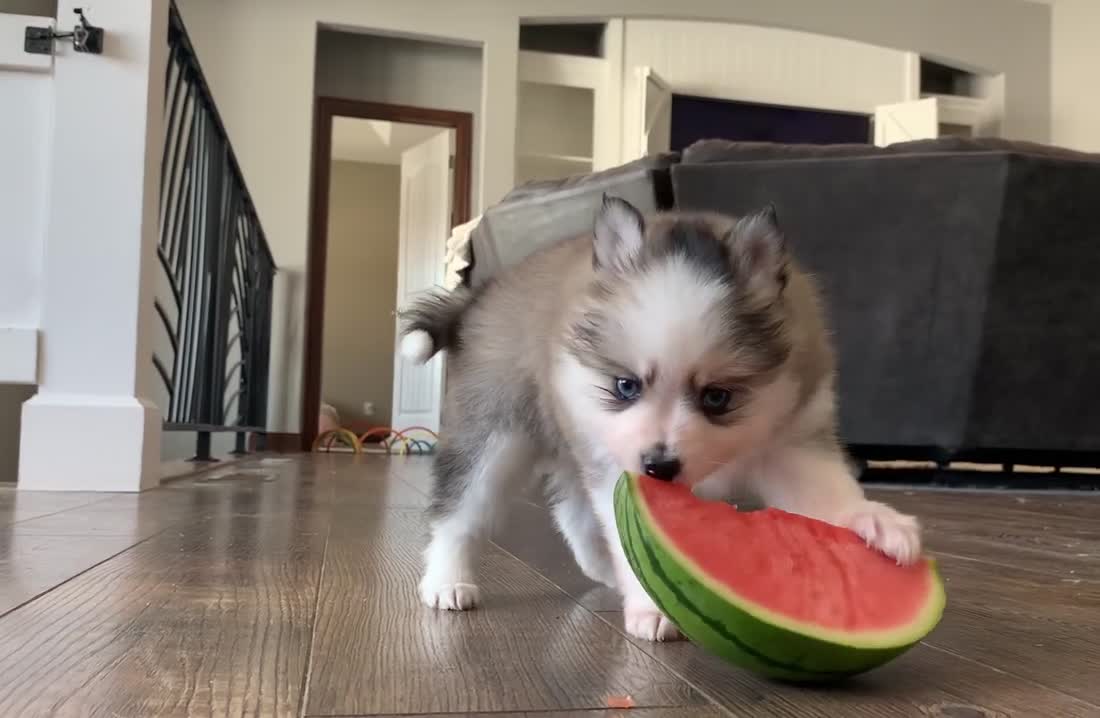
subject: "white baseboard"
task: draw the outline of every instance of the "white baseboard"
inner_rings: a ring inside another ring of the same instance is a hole
[[[153,404],[132,397],[100,396],[76,396],[39,393],[23,405],[18,490],[134,492],[157,486],[160,479],[160,459],[161,413]]]
[[[0,327],[0,383],[21,384],[37,384],[38,348],[38,330],[28,328]]]

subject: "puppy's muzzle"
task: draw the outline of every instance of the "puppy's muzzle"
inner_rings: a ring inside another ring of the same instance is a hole
[[[648,476],[665,481],[672,481],[678,477],[682,469],[681,460],[674,454],[669,452],[667,446],[659,443],[650,450],[643,452],[641,459],[643,472]]]

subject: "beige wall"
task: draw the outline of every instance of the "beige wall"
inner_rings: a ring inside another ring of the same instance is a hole
[[[1052,42],[1052,138],[1056,144],[1083,151],[1100,152],[1100,94],[1094,89],[1098,86],[1097,75],[1100,70],[1100,0],[1059,0],[1053,5]]]
[[[395,328],[393,315],[396,299],[398,221],[400,182],[400,166],[338,161],[333,163],[330,191],[322,371],[322,399],[338,408],[343,420],[363,418],[362,410],[364,401],[374,402],[375,411],[372,421],[388,426],[391,413]]]
[[[1046,142],[1050,137],[1051,73],[1050,6],[1019,0],[682,0],[671,5],[665,0],[469,0],[458,2],[427,0],[177,0],[183,14],[284,277],[300,276],[305,263],[309,199],[310,155],[317,28],[323,26],[449,41],[481,48],[483,58],[480,109],[480,165],[475,210],[498,199],[513,186],[515,163],[518,27],[520,18],[579,18],[638,17],[731,22],[813,32],[915,52],[985,72],[1006,73],[1005,136]],[[282,418],[273,431],[298,431],[301,341],[288,331],[288,341],[273,348],[272,415]],[[296,292],[285,310],[301,317],[303,292]],[[300,321],[276,315],[276,326]]]
[[[480,156],[481,63],[481,52],[479,48],[444,43],[419,41],[404,38],[322,31],[317,40],[315,91],[318,96],[330,96],[472,113],[473,117],[473,136],[472,180],[475,190],[472,202],[479,202]]]

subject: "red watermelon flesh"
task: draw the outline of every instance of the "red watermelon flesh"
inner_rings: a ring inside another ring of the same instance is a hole
[[[742,512],[723,502],[698,500],[683,486],[652,480],[642,480],[639,487],[656,527],[669,537],[670,544],[697,564],[703,573],[731,589],[743,599],[765,606],[772,612],[821,627],[849,631],[890,630],[920,613],[935,579],[923,563],[903,568],[880,552],[869,550],[864,541],[850,530],[776,509]]]
[[[616,516],[623,545],[634,572],[658,605],[691,639],[734,662],[776,677],[800,680],[824,680],[855,674],[886,662],[923,638],[939,622],[945,602],[943,587],[933,562],[927,558],[905,567],[868,546],[854,532],[816,520],[774,509],[742,513],[726,503],[699,500],[685,487],[627,473],[616,489]]]

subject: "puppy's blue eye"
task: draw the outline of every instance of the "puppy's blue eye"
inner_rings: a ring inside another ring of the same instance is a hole
[[[700,398],[700,405],[704,413],[711,415],[716,415],[725,413],[729,410],[732,394],[730,390],[717,387],[707,387],[702,392]]]
[[[642,389],[641,383],[636,379],[625,377],[620,377],[615,379],[615,393],[618,398],[624,401],[634,401],[641,395]]]

